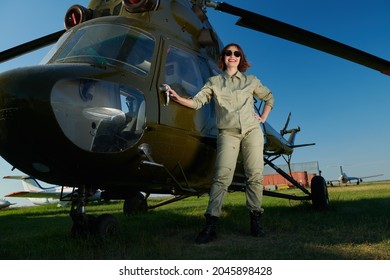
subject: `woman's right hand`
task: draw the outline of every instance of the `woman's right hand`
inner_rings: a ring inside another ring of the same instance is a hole
[[[193,108],[193,100],[188,98],[184,98],[180,96],[177,92],[170,87],[168,86],[167,92],[169,96],[169,98],[178,103],[184,106],[191,108]],[[165,83],[164,85],[166,85]]]
[[[177,91],[173,90],[170,86],[167,91],[169,93],[169,97],[173,100],[176,101],[181,97],[175,92]]]

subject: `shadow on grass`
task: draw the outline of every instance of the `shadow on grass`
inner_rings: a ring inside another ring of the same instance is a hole
[[[245,199],[242,194],[229,194],[229,198],[224,205],[223,212],[218,224],[218,239],[214,242],[203,245],[194,244],[194,238],[204,225],[203,214],[207,204],[207,197],[193,198],[153,210],[141,215],[125,216],[121,214],[121,204],[113,205],[106,212],[112,213],[119,221],[121,230],[117,236],[106,239],[92,237],[85,239],[70,239],[71,220],[68,213],[62,209],[54,209],[45,215],[40,210],[37,215],[30,213],[18,213],[0,216],[0,259],[153,259],[157,260],[170,259],[267,259],[271,260],[286,259],[304,260],[309,259],[390,259],[389,241],[389,220],[390,198],[381,198],[332,202],[329,210],[321,212],[312,211],[310,203],[274,203],[270,200],[264,202],[265,213],[263,219],[263,224],[268,234],[263,238],[254,238],[249,235],[249,214],[245,206]],[[102,210],[96,206],[91,208],[91,214],[95,213],[100,214]]]

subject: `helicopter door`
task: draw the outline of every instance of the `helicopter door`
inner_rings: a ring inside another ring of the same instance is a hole
[[[206,65],[199,56],[192,52],[181,49],[175,46],[169,46],[166,49],[166,57],[165,64],[163,66],[160,84],[167,83],[182,97],[189,98],[193,97],[201,88],[204,84],[204,76],[202,65]],[[210,105],[206,105],[200,110],[196,111],[178,104],[174,102],[170,102],[168,106],[164,106],[166,101],[164,95],[160,93],[160,110],[161,114],[160,119],[161,124],[167,125],[172,127],[194,131],[203,132],[207,125],[207,121],[210,117]],[[206,73],[206,77],[210,76],[210,73]]]

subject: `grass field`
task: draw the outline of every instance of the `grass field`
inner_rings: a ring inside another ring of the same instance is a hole
[[[250,259],[279,260],[342,260],[347,259],[372,260],[377,259],[390,260],[390,182],[356,186],[336,187],[329,188],[330,207],[327,211],[319,212],[312,211],[310,203],[269,197],[265,197],[263,205],[265,209],[263,223],[268,235],[260,240],[249,236],[249,216],[245,204],[245,197],[243,193],[230,193],[225,202],[222,216],[218,224],[218,239],[214,242],[204,245],[195,245],[193,240],[204,224],[203,214],[208,200],[207,196],[196,198],[191,198],[158,208],[141,215],[127,216],[122,215],[122,202],[100,205],[92,205],[86,208],[89,214],[112,213],[119,221],[120,231],[117,236],[106,239],[91,237],[84,239],[70,239],[71,220],[69,216],[69,208],[58,208],[54,206],[5,209],[0,212],[0,260],[20,260],[24,259],[51,260],[137,259],[142,260],[205,260],[212,259],[223,260]],[[301,194],[300,190],[284,190],[283,192]],[[153,199],[150,204],[156,203]]]

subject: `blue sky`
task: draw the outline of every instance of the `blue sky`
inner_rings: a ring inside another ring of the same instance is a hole
[[[235,42],[241,45],[252,65],[248,72],[256,75],[273,91],[276,100],[275,107],[267,121],[277,130],[282,128],[289,112],[293,112],[290,127],[300,126],[301,130],[296,139],[297,144],[316,142],[315,146],[296,149],[293,158],[293,162],[318,161],[325,179],[336,179],[339,174],[339,165],[343,165],[346,173],[351,176],[362,176],[383,173],[382,179],[390,179],[389,113],[390,97],[390,77],[368,68],[291,42],[234,25],[236,17],[208,9],[208,15],[211,22],[225,44]],[[228,0],[227,3],[309,30],[386,59],[390,61],[390,24],[388,20],[390,1],[384,0],[361,1],[349,0],[340,1],[334,0],[296,0],[292,1],[278,0]],[[0,6],[2,13],[0,20],[0,47],[1,51],[59,30],[63,28],[63,19],[66,11],[72,4],[88,5],[89,1],[25,1],[22,6],[16,1],[1,1]],[[4,63],[0,64],[0,72],[17,67],[38,64],[50,48],[46,48]],[[1,179],[4,175],[17,175],[17,171],[11,171],[11,166],[0,157],[0,198],[5,194],[20,189],[21,185],[15,181],[8,181]],[[22,203],[21,199],[8,199],[13,202]]]

